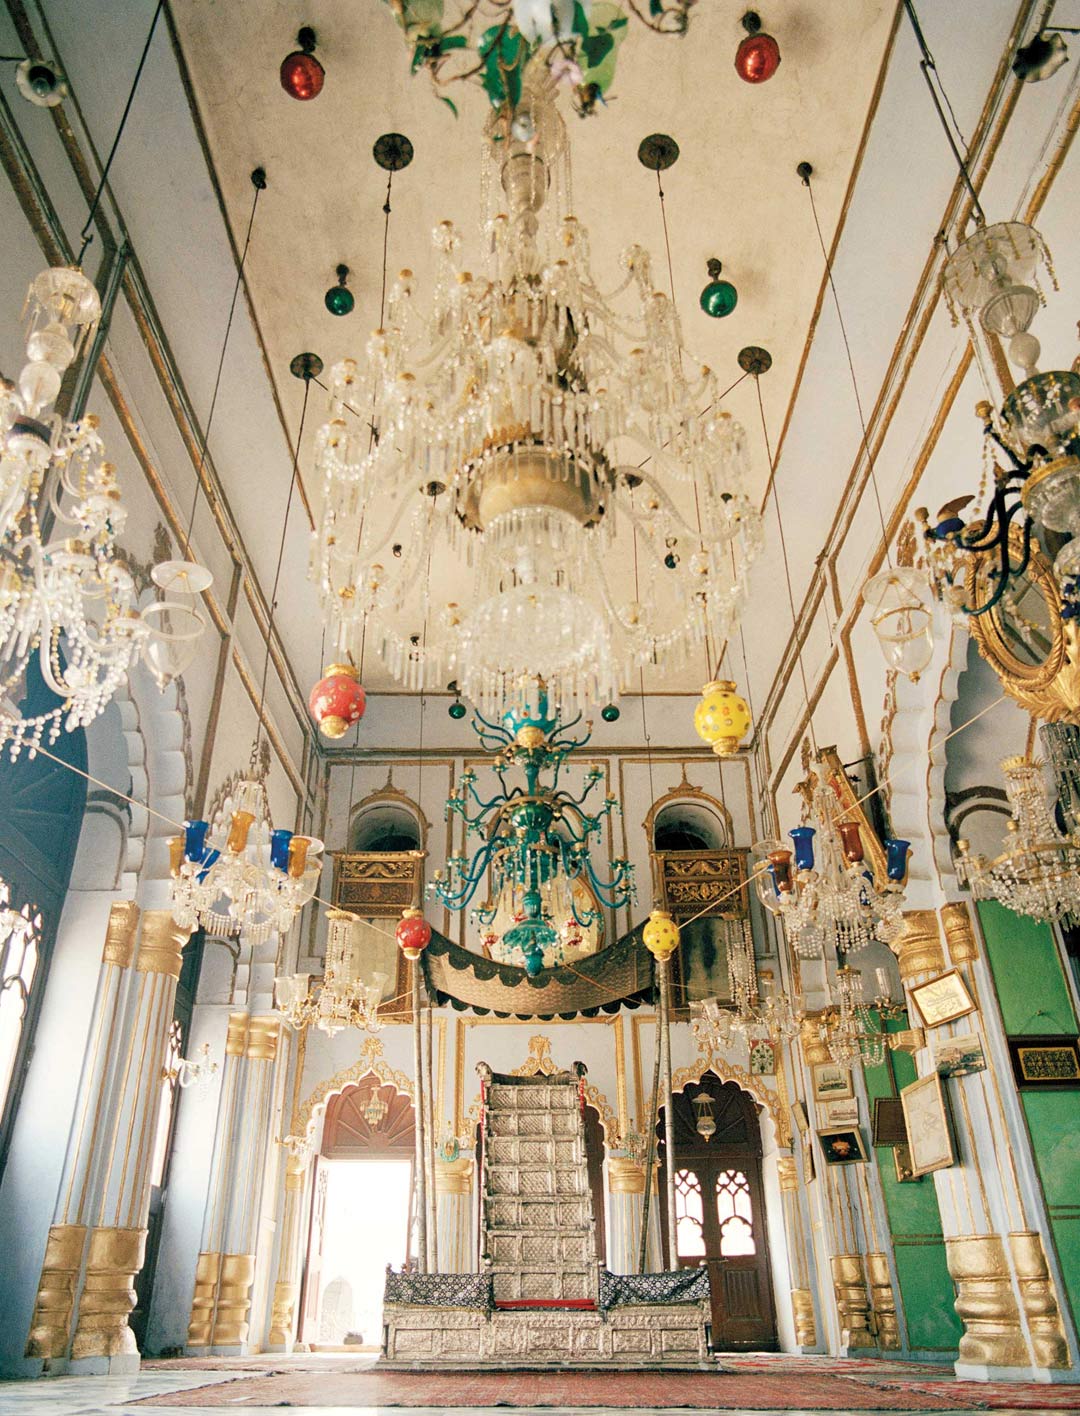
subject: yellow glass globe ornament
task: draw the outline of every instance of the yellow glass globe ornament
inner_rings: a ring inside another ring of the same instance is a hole
[[[737,691],[735,682],[730,680],[714,680],[704,686],[702,697],[694,711],[694,727],[699,737],[712,747],[713,752],[720,757],[730,757],[738,752],[742,740],[750,730],[752,723],[751,715],[747,704]]]
[[[667,961],[678,946],[680,935],[679,928],[668,911],[661,909],[653,909],[643,931],[643,943],[657,961]]]

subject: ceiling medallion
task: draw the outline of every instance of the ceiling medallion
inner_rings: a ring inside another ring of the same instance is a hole
[[[450,678],[490,716],[524,703],[520,691],[542,677],[552,708],[567,711],[612,701],[640,667],[671,669],[712,639],[723,643],[736,621],[748,566],[760,544],[760,516],[746,495],[742,429],[719,408],[717,379],[686,353],[673,302],[654,288],[648,254],[636,245],[624,252],[622,278],[611,296],[602,294],[590,268],[588,234],[568,211],[569,165],[566,133],[545,66],[527,71],[520,103],[488,121],[486,153],[488,272],[474,274],[462,260],[460,235],[449,220],[434,228],[438,267],[434,288],[424,297],[410,271],[403,271],[389,297],[385,325],[370,340],[366,369],[347,359],[331,370],[331,418],[319,434],[317,460],[325,494],[313,561],[337,661],[346,661],[366,629],[392,674],[409,688],[442,687]],[[372,387],[374,438],[365,411]]]

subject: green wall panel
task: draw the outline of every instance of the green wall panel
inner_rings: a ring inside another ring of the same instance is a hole
[[[1070,1306],[1075,1317],[1080,1316],[1080,1090],[1021,1091],[1021,1101],[1031,1136],[1035,1159],[1048,1209],[1052,1234]]]
[[[1016,915],[995,901],[985,901],[977,905],[1006,1031],[1009,1035],[1076,1033],[1076,1019],[1052,929],[1048,924]]]
[[[893,1243],[897,1276],[910,1347],[948,1352],[956,1349],[963,1329],[954,1307],[955,1289],[948,1272],[940,1216],[933,1180],[929,1177],[901,1184],[896,1177],[892,1147],[875,1147],[875,1151]],[[871,1128],[874,1098],[894,1095],[893,1077],[897,1091],[916,1079],[915,1061],[907,1053],[892,1053],[881,1066],[864,1068],[870,1111],[866,1129]],[[906,1017],[889,1024],[890,1032],[909,1026]]]

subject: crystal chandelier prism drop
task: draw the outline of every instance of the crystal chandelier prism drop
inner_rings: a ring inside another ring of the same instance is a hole
[[[569,210],[569,146],[548,69],[531,64],[515,110],[500,109],[488,123],[485,152],[487,271],[467,268],[458,231],[448,220],[434,228],[437,274],[428,293],[404,270],[390,294],[384,326],[371,337],[365,369],[346,359],[331,371],[331,417],[319,434],[317,457],[324,493],[312,564],[337,655],[353,652],[365,628],[394,676],[413,689],[454,680],[490,716],[521,703],[520,684],[542,678],[553,707],[566,711],[614,699],[640,665],[671,667],[711,639],[725,640],[737,616],[749,563],[758,549],[760,517],[746,496],[743,430],[718,407],[718,381],[687,354],[674,305],[654,287],[647,252],[631,245],[614,290],[603,294],[591,271],[588,233]]]
[[[1002,760],[1006,792],[1012,811],[1002,853],[992,860],[971,853],[968,841],[959,840],[956,861],[957,877],[969,887],[975,900],[995,900],[1016,913],[1047,921],[1080,917],[1080,835],[1072,831],[1060,832],[1054,821],[1042,777],[1042,763],[1020,755]]]

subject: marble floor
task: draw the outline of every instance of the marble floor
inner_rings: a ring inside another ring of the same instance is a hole
[[[167,1416],[171,1409],[186,1416],[232,1416],[240,1409],[248,1416],[275,1416],[282,1408],[230,1403],[229,1388],[234,1372],[185,1370],[168,1373],[150,1371],[129,1377],[65,1377],[0,1383],[0,1416],[151,1416]],[[132,1404],[146,1398],[212,1384],[220,1387],[220,1405],[141,1408]],[[405,1416],[405,1408],[363,1407],[308,1407],[303,1408],[304,1416],[344,1416],[348,1411],[358,1416]],[[544,1408],[515,1408],[515,1416],[528,1416],[531,1410],[542,1416],[626,1416],[606,1408]],[[408,1408],[407,1416],[438,1416],[451,1408]],[[508,1416],[504,1408],[467,1408],[477,1416]],[[1030,1407],[1025,1413],[998,1410],[994,1416],[1033,1416]],[[814,1416],[811,1412],[802,1413],[787,1411],[783,1416]],[[659,1412],[641,1411],[632,1416],[660,1416]],[[953,1412],[949,1416],[977,1416],[977,1412]],[[669,1409],[671,1416],[687,1416],[685,1411]],[[769,1416],[768,1412],[757,1411],[751,1416]],[[828,1416],[846,1416],[843,1412],[832,1411]]]

